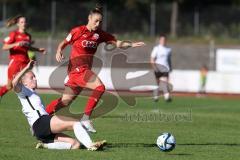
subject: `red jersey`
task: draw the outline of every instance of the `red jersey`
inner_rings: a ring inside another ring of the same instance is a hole
[[[103,42],[105,42],[116,41],[115,37],[112,35],[100,29],[99,29],[95,31],[89,31],[85,25],[84,25],[72,29],[71,31],[68,35],[65,40],[65,43],[68,44],[72,45],[70,57],[70,61],[68,66],[68,70],[71,71],[76,68],[81,67],[85,67],[89,69],[92,67],[93,56],[95,53],[99,44]]]
[[[4,44],[12,44],[17,42],[21,42],[22,41],[27,42],[29,45],[21,46],[17,46],[10,49],[10,54],[9,58],[12,59],[14,59],[20,61],[29,61],[29,58],[27,53],[29,48],[30,43],[31,43],[31,35],[27,33],[20,33],[20,32],[16,30],[9,33],[9,36],[4,39]]]

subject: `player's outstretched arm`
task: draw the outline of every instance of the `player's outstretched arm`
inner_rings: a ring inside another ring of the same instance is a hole
[[[25,73],[33,68],[34,62],[35,61],[30,60],[30,61],[27,66],[16,75],[12,81],[13,90],[18,93],[22,90],[21,89],[18,84],[19,84],[20,81],[22,77]]]
[[[145,43],[143,42],[133,42],[132,45],[132,47],[140,47],[145,45]]]
[[[143,42],[138,42],[124,41],[117,40],[117,42],[115,42],[116,46],[119,48],[123,48],[136,47],[140,47],[145,45],[145,43]]]
[[[150,58],[150,63],[153,69],[153,70],[157,72],[158,70],[158,69],[155,62],[155,58],[151,57]]]
[[[39,52],[45,55],[47,53],[45,48],[39,48],[31,46],[30,45],[29,50],[34,51],[35,51]]]
[[[63,41],[59,43],[56,54],[56,58],[57,62],[63,62],[61,61],[65,58],[62,52],[62,51],[67,45],[66,41],[64,39]]]

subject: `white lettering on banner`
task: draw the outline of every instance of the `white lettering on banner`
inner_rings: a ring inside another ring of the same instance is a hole
[[[83,40],[82,42],[82,46],[85,48],[97,48],[97,43],[93,41],[91,41]]]
[[[217,49],[216,54],[216,70],[222,72],[240,72],[240,50],[238,49]]]

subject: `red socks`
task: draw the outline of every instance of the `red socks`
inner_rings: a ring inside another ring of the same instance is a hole
[[[47,113],[51,115],[52,114],[57,110],[61,108],[62,107],[64,107],[63,102],[62,104],[61,98],[57,98],[59,99],[54,100],[49,104],[47,106],[45,110],[47,111]]]
[[[103,85],[101,85],[99,86],[94,89],[92,94],[89,98],[85,108],[85,111],[84,111],[86,115],[90,116],[93,110],[97,104],[98,102],[105,90],[105,86]]]
[[[96,87],[93,91],[91,96],[89,98],[86,105],[85,110],[86,111],[84,111],[86,115],[90,116],[93,110],[97,104],[98,102],[105,90],[105,86],[103,85],[99,85],[101,86]],[[54,100],[49,104],[47,105],[46,109],[47,113],[52,114],[59,109],[65,106],[62,102],[61,99],[62,98],[57,98],[59,99]]]

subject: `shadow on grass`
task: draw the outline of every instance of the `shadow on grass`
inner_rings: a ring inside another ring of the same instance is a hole
[[[169,154],[166,155],[173,156],[192,156],[194,154],[182,153],[173,153],[165,152]]]
[[[108,146],[110,148],[124,148],[139,147],[157,147],[157,145],[156,144],[152,144],[138,143],[109,143]]]
[[[157,147],[157,145],[155,144],[138,143],[109,143],[108,146],[110,148],[124,148],[139,147],[149,147],[149,148],[153,147]],[[177,146],[240,146],[240,144],[234,143],[186,143],[182,144],[177,144]]]
[[[153,147],[157,149],[157,145],[156,144],[152,144],[138,143],[109,143],[108,146],[108,148],[129,148],[133,147],[133,148],[137,147],[141,147],[143,148],[147,147],[149,148],[153,148]],[[175,156],[191,156],[194,154],[182,153],[174,153],[166,152],[165,151],[166,155]]]
[[[122,115],[107,115],[105,116],[100,117],[106,119],[110,118],[109,119],[111,118],[116,119],[114,118],[119,119],[120,118],[121,119],[125,117]]]

